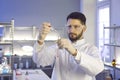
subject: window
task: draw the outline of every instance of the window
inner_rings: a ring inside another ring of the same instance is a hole
[[[109,2],[103,2],[101,3],[97,3],[97,23],[98,35],[97,39],[98,37],[98,44],[99,50],[101,54],[101,56],[103,60],[103,61],[108,62],[110,61],[110,49],[109,48],[111,47],[105,46],[104,47],[104,43],[109,43],[110,38],[109,40],[110,36],[109,37],[110,33],[109,29],[105,30],[104,31],[104,27],[109,27],[110,25],[110,7],[108,3]],[[97,0],[100,1],[104,1],[102,0]]]

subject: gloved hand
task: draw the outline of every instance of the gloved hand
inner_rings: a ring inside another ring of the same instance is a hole
[[[38,38],[38,43],[41,44],[43,43],[48,33],[50,32],[51,28],[51,24],[47,22],[45,22],[42,24],[42,28],[40,30]]]
[[[77,51],[68,39],[62,38],[57,41],[58,46],[60,49],[65,48],[68,52],[74,56],[76,56],[77,52]]]

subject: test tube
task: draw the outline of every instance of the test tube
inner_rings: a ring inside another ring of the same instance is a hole
[[[51,32],[55,32],[57,35],[59,40],[61,37],[58,31],[52,26],[51,28]]]

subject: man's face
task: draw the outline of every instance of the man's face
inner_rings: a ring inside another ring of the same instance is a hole
[[[68,19],[67,23],[68,33],[69,39],[73,42],[74,42],[82,38],[83,37],[83,33],[86,29],[86,26],[82,24],[81,25],[81,21],[77,19]]]

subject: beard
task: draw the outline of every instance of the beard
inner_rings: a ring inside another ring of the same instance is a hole
[[[70,33],[68,34],[69,38],[72,42],[76,42],[77,40],[81,39],[83,34],[83,29],[82,32],[78,35],[74,33]],[[75,38],[75,36],[76,36],[76,37]]]

